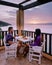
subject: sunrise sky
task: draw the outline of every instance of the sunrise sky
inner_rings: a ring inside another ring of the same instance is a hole
[[[27,25],[27,22],[29,24],[33,24],[46,23],[52,23],[52,2],[46,4],[36,7],[35,7],[31,9],[24,11],[24,21]],[[0,5],[0,20],[3,21],[11,23],[13,25],[17,24],[16,23],[16,12],[18,9],[19,8],[15,8],[6,6]],[[23,1],[25,0],[9,0],[9,3],[11,1],[11,2],[15,2],[16,3],[17,2],[18,3],[22,1]],[[8,0],[4,0],[7,1],[8,1]]]

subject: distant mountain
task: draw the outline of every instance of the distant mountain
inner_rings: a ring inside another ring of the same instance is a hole
[[[52,23],[47,23],[48,25],[52,25]]]
[[[0,21],[0,27],[11,25],[10,23],[5,23],[7,22]]]
[[[52,23],[27,23],[25,24],[34,25],[52,25]]]

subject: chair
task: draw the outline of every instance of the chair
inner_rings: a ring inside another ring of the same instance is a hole
[[[43,42],[41,46],[29,46],[29,61],[30,63],[33,59],[34,60],[38,61],[38,64],[41,64],[41,60],[43,48]]]
[[[14,56],[16,59],[16,55],[17,47],[17,43],[15,43],[9,46],[6,46],[6,41],[4,36],[4,40],[5,52],[5,56],[6,60],[9,56]]]

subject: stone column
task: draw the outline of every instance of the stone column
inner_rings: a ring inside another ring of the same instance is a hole
[[[16,23],[18,31],[18,34],[21,35],[21,30],[25,29],[24,28],[24,10],[20,9],[16,12],[17,17],[16,15]]]

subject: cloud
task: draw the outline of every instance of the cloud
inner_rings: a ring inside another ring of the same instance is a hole
[[[16,18],[16,12],[18,9],[19,8],[15,8],[6,6],[0,5],[0,20],[2,20],[10,18]]]
[[[13,25],[16,25],[16,12],[18,9],[19,8],[15,8],[6,6],[0,5],[0,20],[3,21],[8,22]]]
[[[45,23],[50,21],[51,23],[52,21],[52,2],[45,4],[40,6],[36,8],[35,7],[29,10],[24,11],[25,15],[24,13],[24,19],[25,23],[30,23],[31,20],[31,24],[33,21],[33,23],[40,22],[40,23],[43,22]],[[0,20],[2,20],[8,22],[9,22],[14,25],[16,21],[16,12],[18,9],[19,8],[15,8],[6,6],[0,5]],[[24,0],[6,0],[4,1],[8,1],[11,2],[9,1],[16,3],[18,3]]]
[[[46,4],[39,6],[41,7],[35,8],[34,6],[34,9],[30,10],[26,10],[25,13],[25,18],[24,16],[25,20],[24,18],[26,24],[27,23],[48,23],[48,22],[52,23],[52,9],[51,5],[52,7],[52,2]]]

